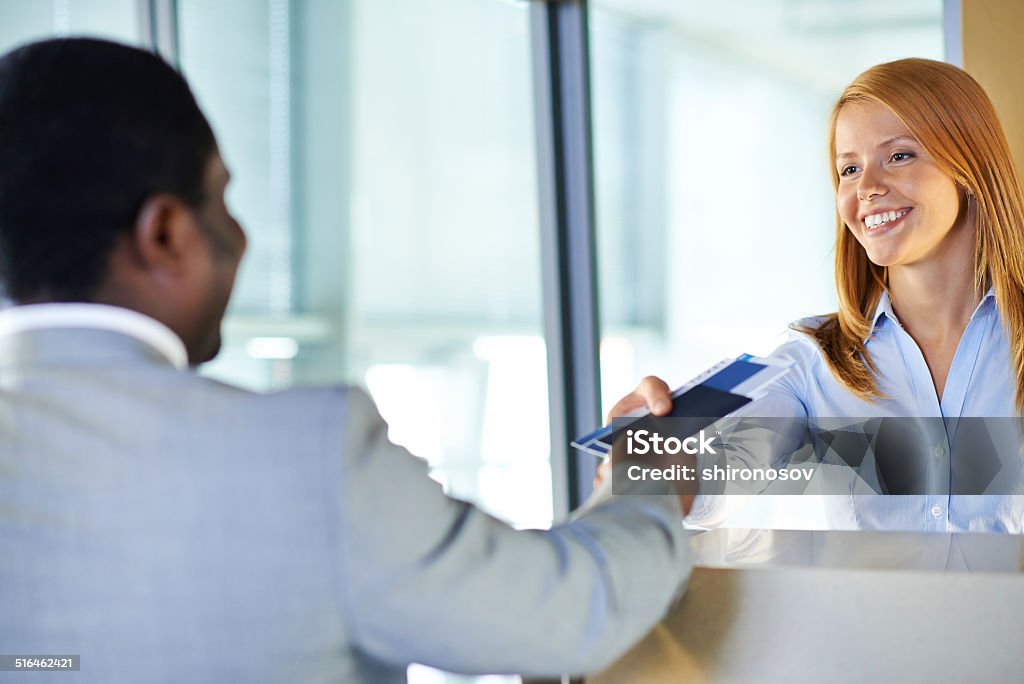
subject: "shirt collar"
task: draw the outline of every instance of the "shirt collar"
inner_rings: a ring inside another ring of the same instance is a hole
[[[898,322],[892,309],[891,300],[887,290],[883,290],[873,316],[871,317],[873,330],[879,326],[883,316],[888,318],[898,325]]]
[[[874,313],[871,319],[872,323],[872,334],[880,325],[884,317],[887,318],[897,325],[902,327],[893,311],[890,297],[886,289],[882,293]],[[971,319],[994,305],[994,289],[990,287],[979,303],[972,315]],[[866,343],[870,338],[870,334],[864,341]]]
[[[121,333],[141,341],[159,352],[179,371],[188,368],[188,357],[184,343],[172,330],[162,323],[141,313],[128,309],[105,305],[86,303],[46,303],[15,306],[0,311],[0,338],[27,331],[58,328],[81,328],[105,330]]]

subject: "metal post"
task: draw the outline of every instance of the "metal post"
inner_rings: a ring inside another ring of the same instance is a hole
[[[139,24],[140,45],[160,55],[171,65],[178,66],[178,52],[177,7],[176,0],[137,0]]]
[[[542,266],[551,422],[552,464],[556,518],[579,505],[589,494],[596,464],[593,459],[574,454],[568,444],[573,437],[593,429],[601,418],[598,351],[599,336],[590,115],[587,9],[585,0],[534,0],[531,11],[540,213],[542,236]]]

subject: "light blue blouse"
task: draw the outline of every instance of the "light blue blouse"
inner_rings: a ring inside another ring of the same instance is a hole
[[[1017,381],[1010,366],[1008,343],[991,289],[975,310],[958,345],[940,402],[922,352],[894,315],[888,294],[883,295],[875,311],[873,333],[865,344],[878,369],[879,386],[886,399],[874,402],[862,400],[843,387],[831,372],[817,343],[808,336],[797,332],[771,356],[793,362],[792,370],[771,387],[766,395],[744,408],[742,415],[805,418],[941,417],[948,420],[930,422],[941,427],[927,435],[929,456],[926,467],[928,480],[949,482],[951,474],[950,453],[957,424],[956,417],[1005,418],[1015,416],[1014,400]],[[1021,533],[1024,526],[1024,496],[935,494],[867,496],[853,493],[824,495],[828,525],[834,529],[873,529],[948,532],[972,531]],[[709,526],[723,523],[732,507],[725,500],[738,497],[699,497],[687,521],[692,524]],[[779,467],[779,457],[801,446],[786,441],[790,436],[765,445],[759,455],[747,456],[747,465]],[[1014,433],[1014,449],[1019,449],[1019,439]],[[821,319],[801,320],[812,325]]]

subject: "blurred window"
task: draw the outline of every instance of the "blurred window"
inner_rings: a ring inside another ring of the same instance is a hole
[[[24,42],[71,34],[98,37],[134,44],[139,43],[139,27],[138,0],[0,0],[0,54]]]

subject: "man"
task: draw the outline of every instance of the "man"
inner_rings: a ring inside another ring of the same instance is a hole
[[[215,357],[220,344],[220,328],[246,238],[223,202],[228,176],[209,126],[180,75],[153,54],[97,40],[69,39],[30,44],[0,58],[0,283],[14,306],[0,313],[0,650],[7,654],[79,654],[82,678],[52,681],[127,682],[403,682],[406,663],[419,662],[455,671],[545,674],[591,670],[618,656],[661,616],[690,568],[675,496],[616,496],[551,531],[516,531],[465,503],[445,497],[417,459],[387,441],[385,424],[364,392],[343,387],[254,394],[196,376],[187,369]],[[657,482],[631,493],[669,493]]]

